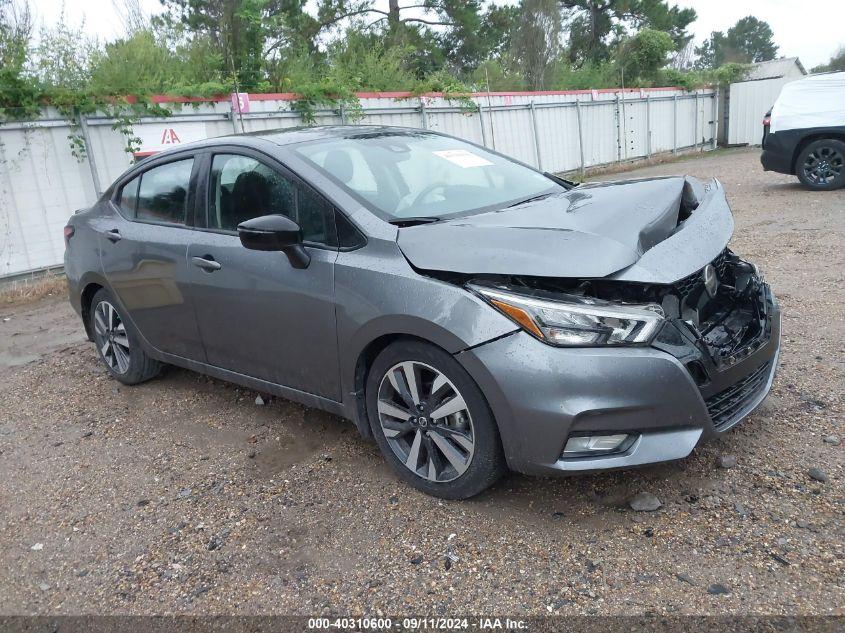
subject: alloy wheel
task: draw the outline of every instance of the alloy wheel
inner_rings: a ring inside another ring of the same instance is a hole
[[[94,314],[94,338],[100,352],[107,365],[116,373],[123,374],[128,371],[130,363],[130,345],[125,326],[116,309],[108,301],[102,301],[97,304]]]
[[[805,160],[803,166],[804,173],[808,180],[814,184],[825,185],[838,177],[842,174],[844,157],[835,147],[822,146],[809,154]]]
[[[382,378],[378,393],[378,413],[381,429],[394,454],[407,468],[423,479],[438,483],[453,481],[462,475],[470,465],[474,453],[475,437],[471,416],[464,398],[453,383],[443,374],[429,365],[415,361],[405,361],[392,366]]]

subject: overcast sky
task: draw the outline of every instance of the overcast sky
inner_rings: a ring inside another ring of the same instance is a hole
[[[752,15],[769,23],[773,30],[776,43],[779,47],[779,56],[798,56],[807,69],[827,61],[840,46],[845,45],[845,0],[828,0],[819,6],[811,0],[677,0],[669,3],[694,8],[699,17],[691,27],[697,42],[705,40],[713,30],[726,30],[742,17]],[[78,25],[84,16],[86,32],[106,40],[119,36],[123,29],[118,13],[110,0],[76,0],[66,3],[66,20],[73,25]],[[37,17],[49,25],[54,24],[60,17],[63,0],[31,0]],[[142,6],[152,13],[160,10],[160,0],[140,0]],[[377,0],[377,4],[387,6],[387,0]],[[500,0],[511,4],[516,0]],[[401,4],[415,4],[409,0]]]

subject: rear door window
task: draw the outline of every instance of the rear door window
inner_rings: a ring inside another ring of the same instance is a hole
[[[194,159],[190,158],[154,167],[140,175],[140,184],[138,188],[136,211],[134,216],[136,220],[179,225],[187,224],[188,208],[188,194]]]

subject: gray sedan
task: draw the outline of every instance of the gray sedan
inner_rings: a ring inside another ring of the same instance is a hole
[[[400,477],[428,494],[465,499],[491,486],[507,469],[543,475],[632,466],[686,457],[698,443],[726,432],[759,404],[770,388],[778,359],[780,318],[778,305],[756,267],[727,249],[734,225],[721,184],[680,177],[575,185],[478,146],[428,130],[357,126],[298,129],[219,138],[192,144],[148,158],[127,170],[91,208],[73,215],[64,231],[70,298],[109,373],[126,385],[156,377],[163,362],[184,367],[350,418],[365,438],[373,438]]]

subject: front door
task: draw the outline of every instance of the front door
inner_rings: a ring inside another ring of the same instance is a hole
[[[339,372],[334,293],[334,265],[337,255],[333,208],[321,198],[266,159],[240,154],[216,154],[211,158],[210,172],[202,179],[206,229],[195,231],[187,255],[198,325],[208,361],[212,365],[331,399],[340,400]],[[253,251],[242,246],[236,232],[239,223],[251,218],[271,214],[285,214],[299,223],[310,259],[309,267],[302,269],[294,268],[284,253]]]
[[[193,231],[189,227],[194,202],[191,190],[194,157],[187,157],[154,166],[122,184],[111,203],[111,213],[97,220],[102,268],[110,287],[143,337],[157,350],[193,360],[204,361],[204,353],[190,296],[190,280],[185,258]]]

